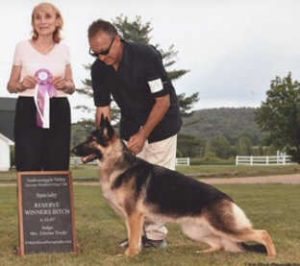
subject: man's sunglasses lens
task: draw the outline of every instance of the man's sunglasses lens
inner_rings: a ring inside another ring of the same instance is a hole
[[[91,48],[89,49],[89,53],[91,56],[98,57],[101,55],[105,55],[104,56],[108,54],[109,54],[111,48],[115,38],[113,38],[108,48],[105,50],[97,53],[91,50]]]
[[[109,51],[108,49],[98,53],[93,52],[90,48],[89,54],[93,56],[94,57],[99,57],[101,55],[106,55],[110,52]]]

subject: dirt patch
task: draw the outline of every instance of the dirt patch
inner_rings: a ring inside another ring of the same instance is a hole
[[[249,177],[229,178],[213,178],[199,179],[203,182],[205,182],[211,184],[267,184],[271,183],[288,184],[300,184],[300,174],[291,174],[289,175],[282,175],[253,177]]]

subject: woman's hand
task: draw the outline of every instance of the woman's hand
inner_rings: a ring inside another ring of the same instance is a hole
[[[66,81],[63,77],[57,76],[58,77],[54,77],[52,82],[54,87],[56,88],[54,89],[60,90],[64,90],[66,86]]]
[[[31,76],[25,76],[23,80],[18,84],[20,85],[16,87],[17,91],[20,92],[24,91],[28,89],[34,89],[37,83],[37,81],[35,77]]]
[[[22,92],[28,89],[33,89],[35,88],[37,83],[37,79],[33,76],[28,76],[30,75],[25,76],[21,81],[21,73],[22,67],[18,65],[19,66],[14,65],[12,68],[10,77],[9,81],[7,85],[7,90],[11,93],[15,93]]]
[[[56,90],[60,90],[70,94],[74,92],[74,85],[72,80],[66,80],[65,78],[58,76],[56,77],[54,77],[52,83]]]

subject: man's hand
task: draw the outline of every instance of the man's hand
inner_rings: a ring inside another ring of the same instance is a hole
[[[135,154],[137,154],[142,151],[143,148],[145,143],[146,139],[145,133],[143,127],[141,127],[139,131],[130,138],[127,145],[130,150]]]

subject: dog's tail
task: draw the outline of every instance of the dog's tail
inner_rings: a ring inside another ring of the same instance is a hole
[[[240,245],[245,251],[259,253],[263,254],[267,254],[267,251],[264,245],[260,244],[248,244],[243,242],[241,243],[240,244]]]

